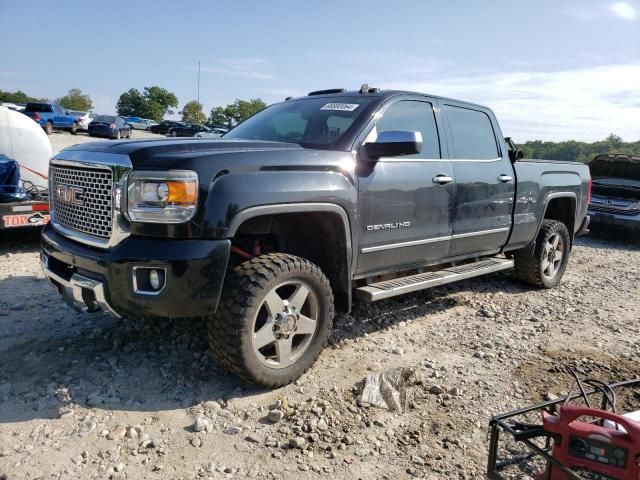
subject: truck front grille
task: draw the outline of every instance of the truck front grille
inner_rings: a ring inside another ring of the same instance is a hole
[[[631,216],[640,215],[640,209],[636,209],[630,208],[626,209],[622,208],[618,208],[613,206],[609,206],[595,205],[593,203],[589,206],[589,210],[606,213]]]
[[[64,227],[97,237],[109,239],[112,233],[113,211],[112,201],[113,177],[112,171],[98,168],[85,168],[65,166],[51,165],[50,173],[52,184],[51,198],[56,223]]]

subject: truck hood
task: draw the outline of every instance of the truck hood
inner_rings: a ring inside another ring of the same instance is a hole
[[[297,166],[312,167],[316,166],[324,168],[334,165],[343,165],[345,157],[351,158],[351,152],[305,149],[297,144],[280,142],[245,140],[233,140],[198,138],[187,138],[183,139],[171,139],[107,142],[96,142],[75,145],[60,152],[60,157],[64,159],[64,152],[73,152],[75,158],[82,156],[82,152],[87,152],[87,159],[91,158],[89,152],[128,155],[135,170],[154,170],[187,169],[194,170],[201,174],[214,174],[221,169],[230,170],[239,169],[246,170],[278,167],[293,168]]]
[[[594,158],[589,164],[590,171],[593,178],[610,178],[634,180],[640,182],[640,156],[616,154],[610,155],[600,155]]]

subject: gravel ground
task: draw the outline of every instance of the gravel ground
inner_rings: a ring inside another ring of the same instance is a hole
[[[71,135],[69,132],[55,131],[49,138],[51,142],[54,154],[63,149],[73,145],[90,142],[101,141],[114,141],[112,140],[94,137],[90,137],[87,133],[81,132],[75,135]],[[153,138],[158,139],[165,138],[161,135],[155,134],[146,131],[138,130],[132,130],[132,139],[144,139]]]
[[[55,291],[44,281],[38,262],[38,235],[13,232],[0,236],[0,479],[136,479],[255,478],[462,479],[483,479],[487,456],[487,427],[490,416],[540,401],[547,393],[566,394],[571,382],[557,367],[569,363],[590,375],[608,381],[637,376],[640,356],[639,324],[640,308],[640,239],[623,241],[624,235],[593,235],[579,239],[561,286],[547,291],[528,289],[506,272],[370,305],[357,303],[353,314],[338,316],[331,344],[315,366],[295,384],[272,392],[249,386],[221,370],[207,355],[205,325],[200,321],[117,320],[101,314],[78,314],[63,304]],[[358,401],[363,379],[371,372],[406,366],[416,370],[407,389],[407,410],[402,414],[371,407]]]

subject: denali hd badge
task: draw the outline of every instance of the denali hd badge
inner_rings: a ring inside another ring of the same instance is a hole
[[[395,229],[407,228],[411,228],[411,222],[407,221],[403,222],[399,222],[382,224],[369,225],[365,226],[367,231],[392,230]]]
[[[58,184],[55,191],[57,199],[65,203],[69,203],[74,205],[83,206],[84,204],[84,199],[81,197],[85,190],[80,187],[73,186],[62,184]]]

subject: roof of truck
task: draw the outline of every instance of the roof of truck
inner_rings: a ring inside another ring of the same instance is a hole
[[[463,104],[472,107],[489,110],[489,107],[471,102],[457,99],[420,92],[401,90],[384,90],[372,88],[366,91],[360,90],[349,91],[345,89],[331,89],[312,92],[305,96],[293,97],[289,97],[284,101],[293,101],[306,99],[316,97],[322,98],[351,97],[363,97],[361,96],[375,97],[384,100],[391,97],[401,95],[411,95],[424,96],[445,102],[450,102],[458,104]]]

